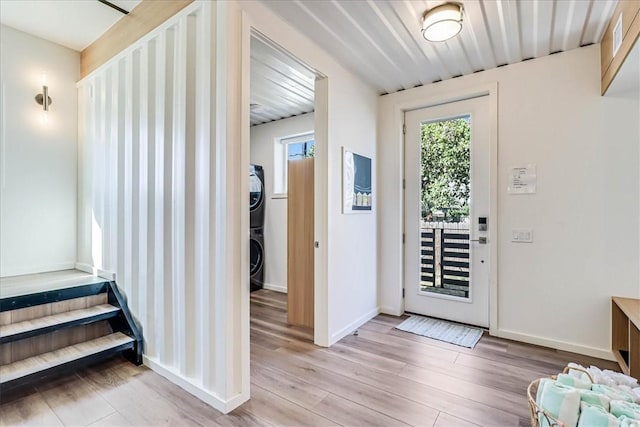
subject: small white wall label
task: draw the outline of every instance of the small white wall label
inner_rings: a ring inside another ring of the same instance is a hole
[[[510,194],[536,194],[537,180],[536,165],[525,165],[527,166],[516,167],[512,167],[509,173],[509,179],[507,191]]]

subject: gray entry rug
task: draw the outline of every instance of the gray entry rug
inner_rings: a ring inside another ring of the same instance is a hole
[[[481,338],[483,333],[482,329],[472,327],[443,320],[420,316],[412,315],[407,319],[396,327],[396,329],[416,334],[468,348],[474,348],[477,343]]]

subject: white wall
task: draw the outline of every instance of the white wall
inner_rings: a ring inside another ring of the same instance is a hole
[[[315,164],[316,208],[316,228],[315,237],[320,246],[316,251],[315,293],[316,311],[315,332],[317,345],[330,345],[352,331],[378,313],[377,288],[377,239],[376,222],[378,205],[374,190],[373,213],[357,215],[345,215],[341,214],[342,182],[342,147],[345,146],[356,152],[377,159],[376,136],[377,93],[335,61],[330,55],[284,21],[259,2],[249,1],[239,1],[250,25],[327,78],[316,82],[315,134],[316,138]],[[324,325],[317,320],[320,312],[321,318],[328,319],[328,324]]]
[[[76,257],[77,140],[77,100],[75,83],[79,74],[79,53],[48,41],[2,25],[0,29],[0,53],[2,96],[0,119],[0,202],[1,206],[0,241],[0,277],[73,268]],[[42,92],[42,72],[46,72],[52,102],[47,124],[42,122],[42,107],[34,101],[35,95]]]
[[[239,128],[230,125],[240,110],[241,100],[234,93],[241,70],[236,45],[241,40],[240,11],[232,2],[196,1],[80,82],[81,121],[78,267],[108,276],[115,274],[117,282],[126,294],[132,312],[141,325],[144,338],[144,363],[190,392],[222,411],[229,411],[248,399],[249,357],[248,271],[241,269],[241,259],[248,258],[247,232],[240,227],[248,222],[248,197],[238,197],[249,178],[245,168],[242,175],[237,167],[242,160]],[[247,52],[248,42],[241,47]]]
[[[401,108],[417,108],[432,99],[445,99],[453,93],[459,94],[490,82],[498,82],[498,255],[497,266],[498,294],[497,305],[498,324],[490,325],[496,335],[609,358],[610,296],[640,297],[638,219],[640,108],[637,100],[600,97],[600,47],[596,45],[446,81],[381,97],[379,107],[379,134],[378,145],[380,202],[379,241],[379,283],[383,311],[396,314],[402,312],[401,286],[402,280],[402,214],[401,185],[402,167]],[[506,195],[509,166],[536,163],[538,172],[537,194],[529,196]],[[511,228],[533,228],[534,244],[515,244],[510,241]]]
[[[264,233],[265,247],[265,288],[282,292],[287,292],[287,198],[279,197],[274,198],[274,180],[275,176],[274,161],[274,145],[279,138],[314,131],[314,113],[306,114],[250,127],[251,136],[250,157],[251,163],[262,165],[265,173],[265,180],[266,200]]]

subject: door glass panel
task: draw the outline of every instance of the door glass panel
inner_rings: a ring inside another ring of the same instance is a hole
[[[463,298],[469,298],[470,284],[470,241],[470,157],[471,117],[467,116],[421,123],[421,175],[420,268],[419,291],[446,295]]]

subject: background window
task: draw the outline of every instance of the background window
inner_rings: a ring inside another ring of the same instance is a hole
[[[282,196],[286,195],[287,191],[287,161],[310,157],[314,157],[315,149],[314,133],[306,133],[297,135],[285,137],[276,139],[274,145],[274,194]]]

